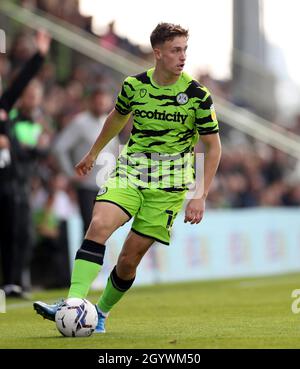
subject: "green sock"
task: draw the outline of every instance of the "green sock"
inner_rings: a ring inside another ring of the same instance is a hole
[[[97,276],[102,266],[93,262],[85,260],[77,259],[74,264],[71,281],[71,286],[69,290],[68,297],[86,298],[89,291],[90,286],[94,280]]]
[[[89,291],[90,286],[94,280],[97,276],[103,264],[103,260],[105,252],[105,245],[96,242],[88,239],[84,239],[82,243],[81,248],[77,251],[71,278],[71,286],[69,290],[68,298],[73,297],[82,298],[86,298]]]
[[[101,311],[105,313],[109,312],[114,305],[122,298],[126,291],[120,291],[114,287],[112,283],[110,278],[109,278],[106,286],[97,304]]]
[[[115,266],[108,279],[107,284],[97,304],[97,305],[103,313],[108,313],[112,308],[124,295],[126,291],[130,288],[134,281],[134,277],[132,280],[123,280],[118,277],[116,273],[116,268]]]

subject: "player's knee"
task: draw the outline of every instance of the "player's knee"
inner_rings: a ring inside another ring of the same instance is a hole
[[[99,230],[100,228],[105,229],[109,229],[112,227],[112,223],[109,218],[106,217],[102,214],[96,214],[92,217],[91,226],[91,227],[95,228]]]
[[[103,216],[99,214],[95,214],[92,219],[90,225],[88,232],[88,233],[93,235],[93,237],[101,238],[101,239],[105,240],[109,237],[113,230],[113,225],[111,221]]]

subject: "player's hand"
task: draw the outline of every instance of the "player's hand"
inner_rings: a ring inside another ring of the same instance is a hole
[[[48,32],[44,30],[40,29],[42,30],[38,30],[36,36],[36,44],[37,48],[41,55],[45,56],[48,52],[50,47],[51,39],[51,38]]]
[[[87,153],[79,163],[75,166],[75,170],[77,175],[82,176],[87,175],[93,167],[96,159],[97,158],[93,157],[90,153]]]
[[[185,210],[185,217],[184,221],[185,223],[189,222],[192,224],[199,224],[202,219],[204,214],[205,208],[205,199],[201,198],[199,199],[191,199],[188,203]]]

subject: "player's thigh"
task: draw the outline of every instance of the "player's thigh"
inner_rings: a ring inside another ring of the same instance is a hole
[[[167,245],[169,244],[170,238],[170,232],[174,221],[179,211],[181,210],[185,196],[185,192],[167,192],[160,190],[143,190],[144,200],[142,205],[135,217],[131,230],[138,234],[151,237],[155,240]]]
[[[105,202],[95,203],[91,222],[86,233],[85,238],[92,240],[99,243],[104,244],[114,231],[124,224],[131,218],[127,215],[124,211],[114,204],[109,203]]]
[[[92,219],[91,223],[95,223],[100,226],[110,227],[113,228],[117,228],[127,222],[131,217],[120,208],[120,207],[113,203],[107,202],[95,202],[93,210]]]
[[[109,179],[105,185],[100,188],[95,200],[95,203],[108,203],[112,204],[116,206],[124,212],[129,218],[129,219],[135,215],[140,207],[142,202],[142,197],[140,193],[136,188],[128,186],[126,187],[117,187],[113,185],[112,179]]]
[[[140,207],[141,203],[141,197],[137,190],[133,188],[117,188],[109,186],[110,182],[108,181],[107,185],[101,187],[96,197],[91,224],[87,232],[86,237],[101,243],[104,243],[107,239],[114,231],[125,223],[133,216],[134,216]]]

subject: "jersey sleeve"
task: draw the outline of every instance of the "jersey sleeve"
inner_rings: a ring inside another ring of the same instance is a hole
[[[134,94],[134,88],[132,84],[132,77],[127,77],[124,81],[121,90],[118,95],[116,103],[115,108],[120,114],[125,115],[129,114],[132,110],[131,102],[133,98]]]
[[[195,101],[195,125],[199,135],[204,135],[217,133],[219,130],[218,122],[215,110],[212,99],[210,93],[206,87],[202,86],[198,86],[199,92]]]

